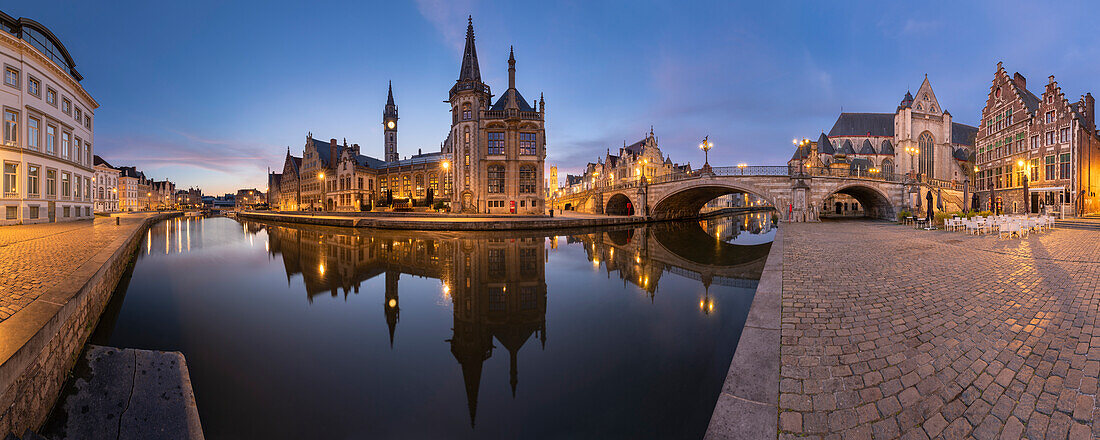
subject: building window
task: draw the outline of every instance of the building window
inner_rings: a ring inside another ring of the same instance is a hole
[[[488,167],[487,176],[488,174],[488,193],[493,193],[495,194],[504,193],[505,189],[505,171],[503,165],[493,165]]]
[[[1070,139],[1070,132],[1069,128],[1061,128],[1059,134],[1059,142],[1064,143],[1068,143]]]
[[[462,120],[470,120],[472,115],[471,114],[471,107],[470,103],[463,103],[461,109],[462,107],[461,113],[462,111]]]
[[[930,133],[924,132],[918,137],[918,146],[920,150],[919,157],[919,172],[928,177],[933,177],[932,174],[934,167],[934,153],[933,149],[934,141]]]
[[[9,220],[15,220],[17,219],[18,211],[18,207],[16,206],[6,206],[6,219]]]
[[[91,130],[92,128],[91,119],[90,115],[85,115],[84,118],[84,125],[86,129]]]
[[[82,147],[82,143],[80,138],[74,136],[74,142],[73,144],[74,148],[74,152],[73,161],[79,163],[82,161],[83,153]]]
[[[537,150],[536,147],[536,133],[520,133],[519,152],[520,155],[536,155]]]
[[[71,133],[63,132],[61,136],[61,147],[62,157],[66,159],[71,159]]]
[[[535,168],[528,166],[522,166],[519,170],[519,193],[532,194],[536,192],[536,187]]]
[[[883,176],[892,176],[895,171],[894,163],[889,159],[884,159],[881,165]]]
[[[36,78],[28,76],[28,93],[36,97],[40,97],[40,82]]]
[[[495,279],[499,279],[504,278],[505,274],[506,266],[505,262],[504,249],[488,249],[487,253],[488,269],[488,277]]]
[[[417,197],[423,197],[424,193],[424,182],[423,175],[419,174],[415,176],[415,189]]]
[[[39,217],[39,206],[35,205],[29,207],[29,213],[28,218],[31,219],[38,219]]]
[[[67,98],[63,98],[62,101],[62,105],[61,110],[67,115],[71,114],[71,109],[72,105],[70,100]]]
[[[49,168],[46,172],[46,195],[49,197],[56,197],[57,192],[57,188],[56,184],[57,180],[57,174],[56,170],[49,170]]]
[[[74,110],[74,118],[77,122],[79,124],[82,120],[83,119],[81,110],[79,107],[75,107]]]
[[[16,145],[17,141],[18,127],[18,113],[11,110],[4,110],[4,141],[6,145]]]
[[[1029,179],[1032,181],[1036,181],[1040,179],[1039,174],[1039,158],[1032,158],[1029,163],[1030,173]]]
[[[1059,157],[1059,166],[1060,170],[1059,175],[1060,179],[1070,179],[1070,174],[1071,170],[1070,163],[1070,153],[1062,153]]]
[[[488,132],[488,144],[487,155],[504,155],[504,132]]]
[[[46,134],[46,152],[50,154],[56,154],[56,127],[51,125],[47,125]]]
[[[28,134],[26,143],[27,147],[35,150],[39,150],[40,120],[29,116],[28,121]]]
[[[46,102],[52,106],[57,107],[57,92],[51,88],[47,88],[46,97]]]
[[[71,209],[69,206],[65,206],[63,209],[63,217],[65,217],[67,218],[71,216]]]
[[[464,166],[468,166],[467,167],[470,165],[470,155],[468,151],[464,154]]]
[[[408,175],[401,176],[402,184],[402,194],[405,196],[411,196],[411,180]]]
[[[1039,139],[1039,135],[1036,135],[1031,137],[1031,149],[1038,149],[1040,145]]]
[[[75,181],[74,190],[74,198],[78,200],[82,197],[82,192],[81,190],[82,186],[81,184],[82,180],[82,176],[74,175],[73,177]]]
[[[1055,144],[1055,135],[1054,131],[1049,131],[1047,132],[1046,133],[1046,145],[1051,145]]]
[[[28,195],[32,195],[37,196],[39,193],[39,178],[40,170],[39,166],[35,165],[28,165],[27,185],[27,189]]]
[[[451,173],[443,173],[443,194],[451,194],[452,190],[453,179]]]
[[[71,178],[70,174],[66,172],[62,172],[61,177],[61,196],[67,198],[71,196]]]
[[[4,78],[4,84],[15,88],[19,88],[19,72],[17,69],[10,67],[5,67]]]
[[[1055,118],[1054,119],[1055,112],[1053,111],[1047,111],[1045,115],[1045,123],[1051,123],[1053,122]]]
[[[11,197],[18,196],[18,190],[17,186],[18,176],[18,163],[5,162],[3,171],[4,175],[3,184],[4,197]]]
[[[437,194],[439,193],[438,189],[438,176],[434,173],[429,175],[428,188],[432,191],[433,195]]]

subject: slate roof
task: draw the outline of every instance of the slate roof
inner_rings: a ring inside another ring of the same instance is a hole
[[[470,16],[467,30],[465,47],[463,57],[463,61],[460,69],[459,82],[466,81],[472,81],[480,83],[481,79],[479,67],[474,40],[475,40],[472,22],[472,18]]]
[[[797,146],[795,151],[792,156],[791,160],[802,160],[808,158],[810,154],[811,150],[810,145],[806,144]]]
[[[371,168],[385,169],[392,167],[396,167],[414,164],[431,163],[442,161],[445,157],[442,152],[435,152],[431,153],[427,153],[414,155],[406,159],[393,162],[387,162],[379,161],[376,159],[361,155],[359,156],[369,160],[381,162],[379,166]]]
[[[863,144],[861,147],[860,154],[870,154],[872,155],[877,153],[875,151],[869,140],[865,139]]]
[[[493,104],[490,110],[503,110],[507,107],[509,95],[514,94],[519,110],[524,111],[536,111],[522,96],[516,89],[510,88]]]
[[[855,154],[854,149],[851,143],[851,141],[846,139],[840,148],[837,152],[837,154]]]
[[[890,155],[894,155],[895,151],[891,141],[888,139],[883,141],[880,147],[879,154]]]
[[[818,152],[822,154],[835,154],[836,151],[833,145],[825,133],[822,132],[818,140]]]
[[[831,137],[846,136],[889,136],[894,136],[894,114],[888,113],[841,113],[828,135]]]
[[[973,154],[968,150],[964,148],[958,148],[953,151],[953,156],[956,160],[963,161],[973,161]]]
[[[634,155],[640,155],[647,139],[643,139],[628,146],[624,147],[624,150]]]
[[[332,165],[330,154],[330,150],[331,146],[330,141],[324,141],[310,137],[310,140],[314,145],[319,157],[324,165],[328,166]],[[337,158],[341,153],[344,147],[338,144],[337,147],[336,152]]]
[[[860,169],[865,171],[873,167],[873,163],[869,159],[863,158],[856,158],[851,160],[850,167],[851,171],[852,170]]]
[[[1030,113],[1034,114],[1042,100],[1025,88],[1021,88],[1015,81],[1009,81],[1009,83],[1018,93]]]
[[[94,166],[99,165],[103,165],[109,168],[115,168],[110,164],[97,155],[93,155],[93,162]]]
[[[976,136],[978,129],[975,127],[964,124],[956,123],[952,123],[952,143],[962,145],[973,146],[975,143]]]

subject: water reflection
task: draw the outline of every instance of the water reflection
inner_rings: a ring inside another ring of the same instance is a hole
[[[365,230],[212,219],[175,219],[152,229],[117,320],[101,323],[99,343],[183,351],[188,358],[205,429],[210,436],[264,436],[319,432],[356,436],[371,431],[381,437],[700,437],[716,400],[774,232],[766,214],[632,227],[577,230],[553,237],[544,232],[458,233]],[[246,368],[265,355],[262,369],[252,369],[260,384],[297,396],[294,407],[363,403],[364,396],[393,395],[389,406],[372,403],[354,417],[292,417],[259,396],[255,386],[240,388],[229,371]],[[354,310],[365,300],[375,312],[381,307],[387,334],[379,353],[363,332],[371,317],[332,309],[334,301]],[[458,379],[445,373],[448,366],[459,369],[465,401],[464,432],[448,421],[450,388]],[[335,382],[307,388],[278,378],[320,364]],[[306,364],[272,365],[265,360],[275,356],[309,359]],[[281,421],[283,432],[247,423],[273,417]],[[555,329],[556,350],[547,344],[548,300]],[[352,378],[365,372],[388,380],[363,384]],[[414,391],[419,384],[442,398],[425,401]],[[172,281],[181,266],[201,276]],[[491,384],[506,379],[509,404]],[[433,424],[407,423],[407,419],[435,415]],[[199,335],[211,333],[227,340],[226,348]],[[218,312],[235,320],[224,330]],[[434,324],[441,315],[450,321],[449,329]],[[276,332],[272,321],[296,330]],[[278,294],[276,282],[284,284],[289,296]],[[164,301],[165,291],[179,291]],[[271,294],[243,295],[252,290]]]

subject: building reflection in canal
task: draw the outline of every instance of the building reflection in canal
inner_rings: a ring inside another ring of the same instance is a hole
[[[576,420],[561,426],[562,433],[608,433],[624,429],[688,437],[702,435],[722,382],[775,231],[768,213],[685,222],[571,231],[552,237],[543,231],[479,233],[388,231],[231,221],[221,218],[171,220],[150,229],[128,293],[123,284],[97,330],[96,343],[183,351],[188,357],[205,426],[212,432],[271,435],[270,429],[233,427],[243,418],[267,417],[272,408],[240,413],[241,404],[263,407],[267,401],[233,392],[231,369],[279,353],[301,353],[314,332],[333,325],[345,334],[307,351],[328,369],[376,369],[393,375],[410,368],[445,371],[445,360],[407,364],[415,359],[434,359],[444,350],[460,370],[466,405],[470,430],[466,435],[445,427],[418,430],[460,438],[523,432],[519,427],[501,428],[501,414],[551,408],[556,414],[610,414],[615,420]],[[413,384],[395,379],[394,384],[363,384],[340,391],[324,385],[308,391],[289,383],[274,384],[312,402],[354,402],[362,388],[401,394]],[[390,356],[356,347],[371,318],[354,313],[348,323],[331,304],[335,299],[351,310],[381,308]],[[296,420],[289,429],[307,433],[314,422],[345,433],[363,432],[355,419]],[[298,304],[324,313],[307,315],[281,297],[241,295],[248,285],[275,294],[282,282]],[[299,347],[298,351],[266,350],[233,353],[266,333],[280,343]],[[621,414],[607,404],[634,390],[633,380],[648,382],[643,399],[621,407]],[[236,316],[224,346],[197,335],[219,331],[225,316]],[[260,383],[269,384],[302,366],[286,365],[269,372],[254,370]],[[456,380],[445,375],[424,382],[445,397]],[[557,349],[548,349],[548,301],[556,301],[551,324],[557,331]],[[514,409],[508,408],[492,384],[506,379]],[[410,417],[415,413],[374,407],[377,417]],[[182,265],[204,279],[170,280]],[[435,324],[441,311],[450,315],[449,334]],[[264,327],[269,319],[293,324],[284,331]],[[619,337],[643,342],[645,349],[627,348]],[[547,269],[554,266],[553,292],[548,295]],[[641,302],[625,301],[618,291],[640,296]],[[176,286],[180,296],[163,295],[164,286]],[[620,368],[628,365],[645,367],[625,375]],[[490,416],[478,414],[479,400],[490,409]],[[507,369],[489,365],[506,356]],[[263,313],[253,313],[257,298],[262,300]],[[688,334],[697,340],[689,345],[678,339]],[[528,377],[523,378],[523,357],[528,358]],[[360,422],[376,425],[381,419],[367,417]],[[652,419],[638,426],[639,415]]]

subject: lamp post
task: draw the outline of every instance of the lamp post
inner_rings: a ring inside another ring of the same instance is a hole
[[[319,184],[321,187],[321,196],[319,201],[321,206],[319,210],[324,210],[325,198],[327,189],[324,181],[325,177],[324,172],[319,172],[318,175]]]
[[[1025,217],[1030,213],[1029,204],[1028,171],[1025,167],[1026,162],[1021,159],[1017,161],[1017,166],[1021,169],[1021,173],[1023,177],[1022,182],[1023,189],[1024,209]]]
[[[706,172],[710,171],[709,160],[709,150],[713,147],[713,143],[709,141],[709,135],[704,137],[704,138],[699,146],[699,148],[703,150],[705,155],[705,162],[703,167],[703,171]]]
[[[920,154],[920,151],[918,147],[906,147],[905,150],[908,154],[910,158],[910,169],[909,171],[911,175],[915,179],[917,174],[918,174],[915,170],[914,161],[914,157]]]

